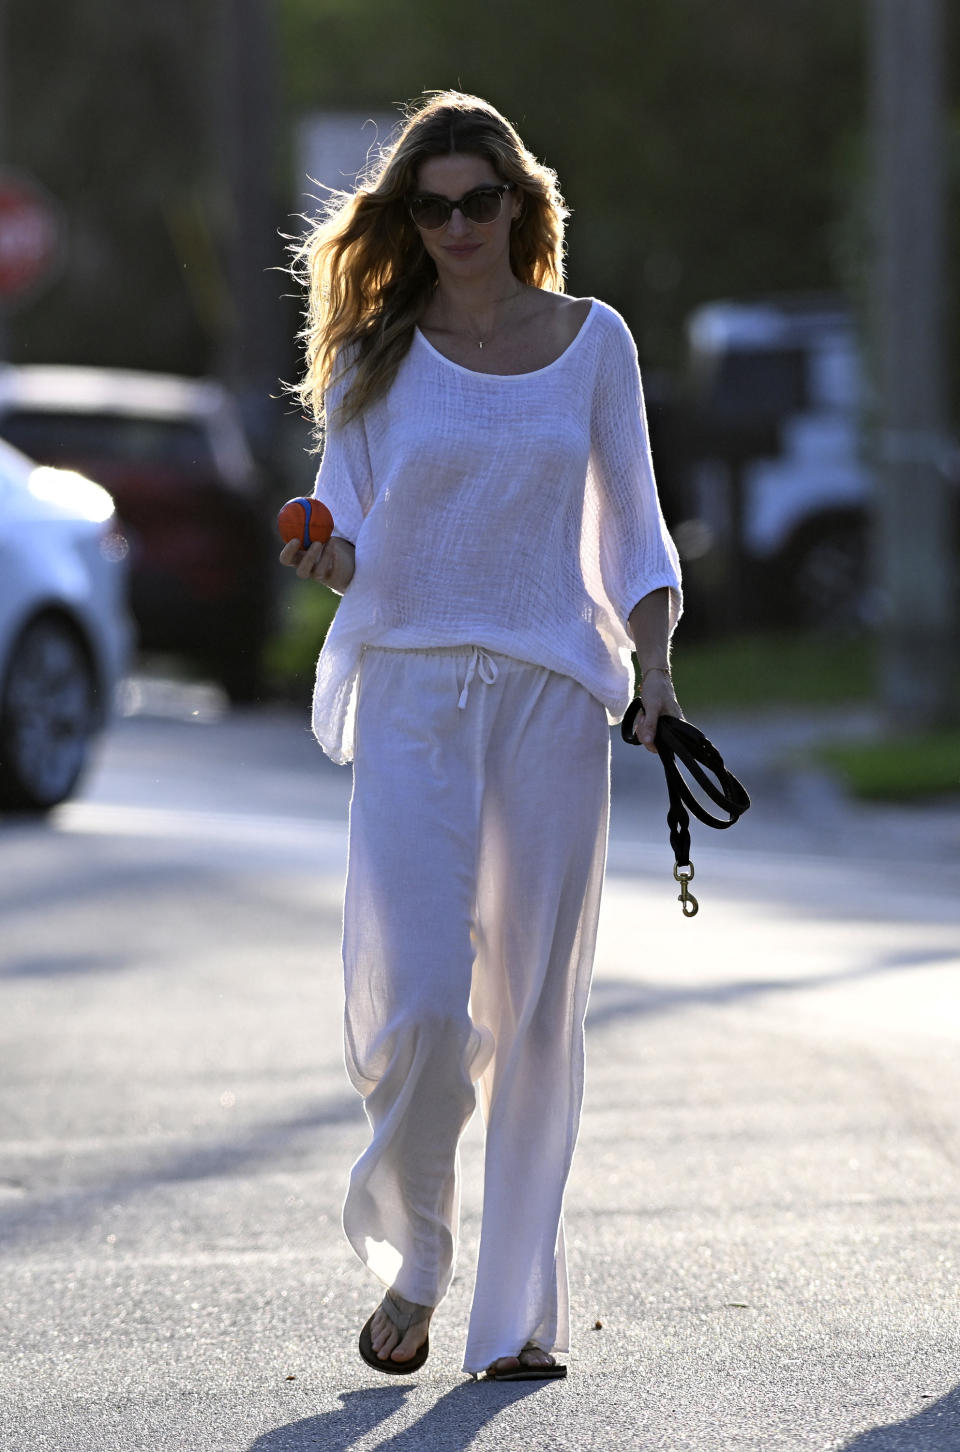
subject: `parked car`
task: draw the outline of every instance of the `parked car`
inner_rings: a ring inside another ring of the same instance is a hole
[[[65,799],[75,788],[85,767],[93,738],[109,718],[116,686],[127,662],[132,630],[126,604],[126,543],[118,532],[113,500],[101,486],[75,473],[39,466],[0,440],[0,807],[44,810]]]
[[[697,309],[688,321],[692,456],[688,466],[684,523],[679,526],[679,544],[693,555],[692,574],[709,572],[709,554],[715,550],[727,559],[728,588],[740,591],[737,614],[749,617],[748,598],[757,617],[801,624],[843,626],[868,624],[872,613],[868,574],[868,520],[874,478],[865,454],[862,424],[865,388],[853,318],[836,299],[802,298],[752,302],[713,302]]]
[[[249,699],[259,692],[262,648],[269,632],[277,572],[269,513],[234,398],[215,381],[124,371],[61,366],[32,365],[0,367],[0,434],[36,460],[81,471],[110,490],[130,546],[130,601],[142,650],[186,656],[222,682],[234,699]]]

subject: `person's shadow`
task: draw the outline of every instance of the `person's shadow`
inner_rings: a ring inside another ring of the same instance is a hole
[[[466,1452],[479,1431],[507,1406],[551,1384],[546,1381],[506,1384],[468,1381],[456,1386],[413,1422],[378,1443],[371,1452],[418,1452],[424,1447],[442,1447],[445,1452]],[[378,1424],[388,1421],[403,1405],[410,1388],[393,1386],[340,1393],[341,1407],[268,1431],[254,1441],[247,1452],[345,1452],[368,1435]]]
[[[936,1400],[932,1400],[916,1414],[902,1421],[871,1429],[855,1436],[843,1445],[842,1452],[901,1452],[908,1448],[913,1452],[957,1452],[960,1447],[960,1385]]]

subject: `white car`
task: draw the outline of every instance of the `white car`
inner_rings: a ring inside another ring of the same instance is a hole
[[[117,683],[127,664],[132,637],[126,602],[126,542],[118,532],[111,494],[79,473],[37,465],[0,440],[0,807],[44,811],[67,797],[79,781],[94,737],[110,716]]]

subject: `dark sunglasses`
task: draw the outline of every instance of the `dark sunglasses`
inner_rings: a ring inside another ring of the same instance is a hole
[[[433,194],[416,195],[409,202],[410,215],[418,227],[427,230],[437,230],[448,223],[456,208],[468,222],[480,225],[487,225],[497,220],[501,213],[504,194],[512,189],[512,183],[503,183],[474,188],[455,201]]]

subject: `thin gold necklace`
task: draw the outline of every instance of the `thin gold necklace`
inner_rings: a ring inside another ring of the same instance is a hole
[[[503,326],[507,313],[506,309],[500,321],[485,337],[481,337],[473,328],[466,328],[469,335],[477,344],[480,350],[490,343]],[[511,302],[517,298],[523,290],[523,285],[518,282],[514,292],[501,298],[494,300],[494,307],[503,302]]]

